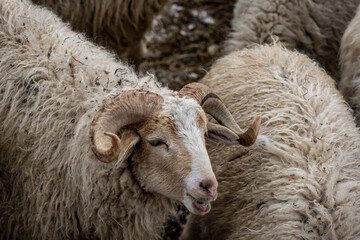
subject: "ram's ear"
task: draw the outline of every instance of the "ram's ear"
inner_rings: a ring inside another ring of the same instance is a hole
[[[208,122],[207,127],[207,133],[205,136],[206,143],[210,145],[213,144],[221,143],[232,144],[238,144],[237,139],[238,139],[238,135],[229,129],[223,126],[216,124]]]
[[[131,130],[126,130],[122,133],[121,140],[121,147],[120,152],[118,156],[118,160],[116,164],[115,163],[115,167],[124,167],[123,165],[133,152],[136,145],[139,142],[140,138],[140,137],[135,131]]]

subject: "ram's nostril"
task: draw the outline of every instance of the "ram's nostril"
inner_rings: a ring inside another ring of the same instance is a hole
[[[216,179],[213,179],[209,178],[211,179],[206,179],[200,182],[199,187],[200,185],[200,189],[201,189],[205,192],[211,195],[211,196],[215,196],[216,195],[217,185],[218,185]]]
[[[211,184],[207,182],[205,183],[201,182],[200,185],[201,187],[207,190],[209,190],[209,187],[210,189],[212,185]]]

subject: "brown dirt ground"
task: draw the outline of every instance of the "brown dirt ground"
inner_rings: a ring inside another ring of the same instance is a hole
[[[234,4],[236,0],[172,0],[171,4],[167,5],[154,21],[153,27],[146,37],[147,47],[151,56],[146,58],[140,67],[140,72],[154,74],[160,82],[172,89],[178,90],[187,83],[198,81],[206,74],[215,60],[222,56],[223,43],[230,30],[230,22],[232,18]],[[166,227],[164,239],[178,239],[185,224],[188,212],[184,206],[179,204],[176,215],[170,217]]]
[[[191,82],[200,80],[210,68],[214,60],[222,56],[222,44],[230,30],[230,23],[233,13],[232,13],[235,0],[172,0],[157,17],[154,21],[153,29],[146,35],[147,45],[151,56],[146,58],[140,67],[141,72],[146,73],[146,72],[153,73],[158,79],[162,83],[172,89],[178,90],[184,85]]]

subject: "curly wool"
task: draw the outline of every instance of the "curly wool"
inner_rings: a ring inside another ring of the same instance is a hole
[[[172,91],[157,86],[156,82],[150,77],[139,79],[130,68],[115,60],[114,56],[86,40],[83,35],[74,33],[53,14],[24,0],[2,0],[0,4],[0,159],[0,238],[15,239],[151,239],[160,238],[168,213],[173,210],[173,202],[163,196],[146,192],[140,187],[129,167],[124,169],[115,169],[112,164],[105,164],[98,161],[91,151],[88,136],[89,132],[88,127],[103,101],[128,88],[158,89],[164,94]]]
[[[357,126],[360,126],[360,89],[359,85],[360,81],[360,31],[359,27],[360,23],[360,7],[358,7],[356,15],[347,28],[342,38],[341,42],[340,53],[341,75],[341,79],[338,86],[340,90],[343,94],[345,98],[353,108],[357,123]]]
[[[91,0],[84,1],[76,0],[32,0],[33,2],[47,7],[59,15],[65,21],[70,23],[74,30],[84,32],[96,42],[115,50],[118,55],[126,57],[130,57],[135,60],[142,57],[143,51],[142,41],[146,32],[151,26],[153,18],[163,7],[169,0],[101,0],[103,1]]]
[[[335,79],[339,79],[338,56],[340,41],[346,27],[354,15],[360,0],[351,0],[347,1],[335,0],[323,0],[317,1],[311,0],[293,1],[279,0],[281,1],[267,0],[238,0],[234,12],[234,18],[232,21],[232,32],[229,37],[229,39],[225,44],[226,51],[240,50],[255,44],[270,43],[275,39],[280,41],[285,46],[291,49],[295,49],[306,54],[311,58],[319,62],[322,67]]]
[[[318,65],[302,54],[287,50],[277,45],[272,46],[262,46],[233,53],[219,60],[202,82],[216,91],[230,110],[240,126],[246,126],[254,115],[261,114],[263,118],[259,137],[255,145],[249,148],[239,146],[227,147],[222,145],[209,148],[209,153],[219,184],[219,197],[213,204],[211,212],[203,217],[190,217],[190,225],[186,227],[204,239],[360,239],[360,135],[355,126],[351,110],[335,87],[335,83]]]

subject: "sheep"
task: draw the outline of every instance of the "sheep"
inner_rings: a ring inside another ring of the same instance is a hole
[[[238,0],[235,6],[234,13],[234,17],[232,21],[232,31],[229,36],[229,38],[224,45],[227,53],[257,44],[268,43],[275,41],[279,41],[285,46],[291,49],[295,49],[306,54],[311,58],[316,60],[335,80],[339,80],[338,54],[341,37],[347,25],[351,20],[354,15],[360,0],[351,0],[347,1],[335,0],[323,0],[315,1],[311,0],[293,1],[279,0],[281,1],[269,0]]]
[[[240,126],[246,124],[252,114],[261,114],[263,119],[258,139],[252,147],[231,146],[227,147],[221,145],[207,148],[219,184],[217,200],[213,203],[211,212],[203,217],[191,215],[181,239],[360,239],[360,135],[355,125],[351,110],[335,87],[335,81],[330,77],[313,61],[306,56],[277,45],[270,46],[266,45],[231,53],[216,62],[201,82],[208,86],[220,96]]]
[[[205,146],[205,139],[210,143],[225,142],[231,144],[252,145],[256,138],[261,120],[257,117],[246,133],[242,131],[218,97],[207,87],[198,83],[187,84],[178,93],[159,85],[153,76],[138,77],[131,68],[116,60],[114,55],[88,41],[83,35],[74,32],[53,13],[26,0],[2,0],[0,4],[0,210],[0,239],[159,239],[168,215],[172,212],[175,203],[182,202],[193,214],[205,214],[210,211],[211,203],[217,197],[217,181],[214,175]],[[205,112],[209,113],[221,124],[207,123]]]
[[[359,84],[360,78],[360,57],[360,37],[359,39],[360,30],[359,26],[360,22],[360,7],[358,7],[356,15],[347,28],[341,40],[340,49],[340,57],[341,75],[341,79],[338,86],[345,98],[347,100],[354,110],[354,114],[356,118],[356,122],[358,127],[360,126],[360,102],[359,98],[360,94]]]
[[[161,11],[169,0],[111,0],[99,1],[93,0],[89,1],[73,0],[31,0],[35,3],[47,7],[52,10],[57,14],[65,21],[70,23],[74,30],[84,32],[94,41],[108,47],[116,52],[120,56],[136,66],[140,63],[141,59],[146,56],[146,47],[144,41],[144,34],[151,28],[153,18]]]

